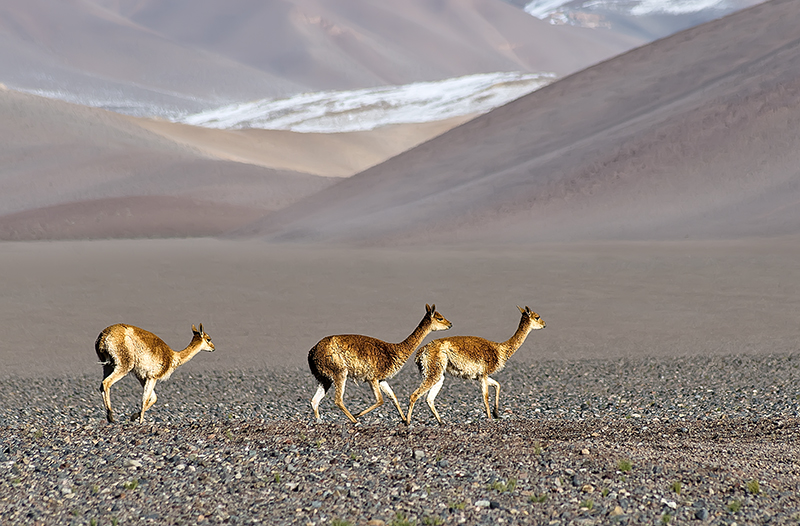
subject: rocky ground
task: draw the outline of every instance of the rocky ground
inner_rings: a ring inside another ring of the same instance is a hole
[[[390,402],[352,426],[327,397],[321,407],[323,423],[313,423],[308,400],[315,389],[307,370],[204,372],[182,370],[156,388],[160,398],[143,425],[126,421],[106,424],[98,387],[101,374],[65,378],[2,378],[0,386],[0,524],[358,524],[389,525],[418,524],[797,524],[800,514],[800,355],[606,360],[525,364],[513,362],[495,377],[502,385],[500,421],[488,421],[482,411],[478,383],[448,378],[436,403],[447,425],[437,426],[424,402],[416,405],[412,427],[403,425]],[[126,378],[111,391],[119,415],[134,412],[141,390],[134,378]],[[420,380],[411,363],[390,383],[404,402]],[[370,403],[370,389],[349,384],[344,400],[355,412]]]

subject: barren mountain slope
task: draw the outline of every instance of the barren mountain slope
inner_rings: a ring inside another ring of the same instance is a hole
[[[776,0],[661,40],[576,74],[474,120],[412,150],[304,200],[246,229],[243,233],[277,239],[344,241],[369,243],[471,241],[482,237],[494,242],[551,239],[730,237],[794,233],[800,225],[800,101],[800,12],[792,0]]]
[[[250,221],[265,213],[282,207],[331,184],[334,179],[211,159],[196,150],[145,130],[129,118],[109,112],[0,89],[0,239],[54,239],[84,237],[100,237],[213,235]]]
[[[306,89],[285,79],[243,64],[217,53],[190,47],[137,24],[115,12],[88,1],[72,0],[0,0],[0,81],[11,87],[35,90],[67,100],[138,114],[157,108],[162,112],[193,111],[234,101],[291,93]]]
[[[364,0],[278,0],[270,2],[247,0],[176,0],[168,2],[144,0],[0,0],[0,81],[15,89],[35,90],[62,99],[140,116],[198,111],[232,103],[328,89],[352,89],[499,71],[572,72],[636,46],[643,40],[605,31],[551,26],[500,0],[410,0],[402,2],[371,2]]]

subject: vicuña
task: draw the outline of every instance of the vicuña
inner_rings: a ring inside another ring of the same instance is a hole
[[[335,386],[334,402],[354,424],[358,418],[384,404],[381,390],[392,399],[401,417],[405,422],[405,416],[395,395],[386,380],[393,377],[402,367],[408,358],[431,331],[447,330],[453,325],[435,310],[435,306],[426,305],[426,314],[413,332],[402,342],[394,344],[363,335],[336,335],[323,338],[309,351],[308,360],[310,369],[318,383],[318,388],[311,401],[315,417],[319,421],[319,404],[331,386]],[[343,401],[345,385],[348,377],[370,383],[377,402],[354,417],[347,409]]]
[[[527,306],[523,309],[518,306],[522,316],[519,327],[509,340],[502,342],[493,342],[480,337],[466,336],[458,336],[434,340],[417,351],[415,361],[423,377],[420,387],[411,395],[406,422],[410,424],[414,403],[428,390],[427,403],[438,422],[442,424],[442,420],[435,407],[434,401],[443,384],[445,373],[462,378],[480,380],[484,405],[488,419],[492,418],[488,397],[489,384],[495,388],[495,397],[494,416],[499,419],[499,399],[500,385],[490,375],[503,369],[507,361],[519,348],[524,342],[530,331],[545,328],[545,323],[537,313],[531,311]]]
[[[154,405],[157,399],[154,389],[157,380],[167,380],[177,367],[189,361],[200,351],[214,352],[215,348],[210,336],[204,332],[202,323],[199,330],[192,324],[193,337],[188,346],[182,351],[175,351],[155,334],[134,326],[123,324],[115,324],[104,329],[99,335],[95,344],[96,352],[104,371],[104,377],[100,389],[103,393],[103,398],[109,423],[114,421],[110,395],[111,386],[132,371],[144,388],[141,411],[138,416],[139,423],[143,422],[144,412]]]

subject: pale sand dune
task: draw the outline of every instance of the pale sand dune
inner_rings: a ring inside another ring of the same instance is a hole
[[[454,324],[449,332],[428,336],[475,335],[503,341],[515,330],[520,317],[515,305],[529,305],[547,321],[547,329],[533,333],[512,360],[521,364],[534,364],[542,360],[687,355],[771,354],[796,351],[800,336],[797,314],[800,308],[800,244],[797,238],[713,243],[621,243],[542,245],[532,249],[396,250],[354,250],[277,247],[257,241],[236,242],[205,239],[24,243],[0,243],[0,311],[2,342],[1,375],[67,374],[96,371],[99,382],[102,372],[93,349],[94,339],[103,328],[119,321],[150,329],[176,348],[189,342],[191,325],[202,323],[214,340],[218,352],[196,356],[169,382],[179,382],[193,371],[293,367],[307,372],[306,353],[323,336],[340,333],[363,333],[394,342],[406,338],[421,319],[426,303],[431,303]]]
[[[474,114],[435,122],[384,126],[370,131],[331,134],[311,133],[297,133],[288,131],[251,129],[243,130],[220,130],[184,125],[161,120],[129,118],[137,125],[178,143],[190,146],[211,157],[281,170],[288,170],[322,176],[347,177],[371,167],[449,130],[471,119]]]

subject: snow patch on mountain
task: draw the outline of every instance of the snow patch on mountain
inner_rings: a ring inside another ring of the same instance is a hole
[[[253,128],[312,133],[327,133],[363,131],[391,124],[419,123],[437,121],[459,116],[484,113],[533,91],[555,80],[555,75],[550,73],[530,74],[501,72],[501,73],[480,74],[438,81],[346,91],[331,91],[301,94],[282,99],[267,99],[248,103],[234,104],[172,119],[185,124],[222,129],[238,129]]]
[[[695,13],[709,9],[728,10],[736,7],[731,0],[591,0],[583,2],[577,2],[573,0],[533,0],[526,5],[524,9],[528,13],[540,19],[546,19],[563,9],[577,10],[601,7],[606,9],[625,13],[636,16],[642,16],[656,14],[665,14],[678,15]]]

